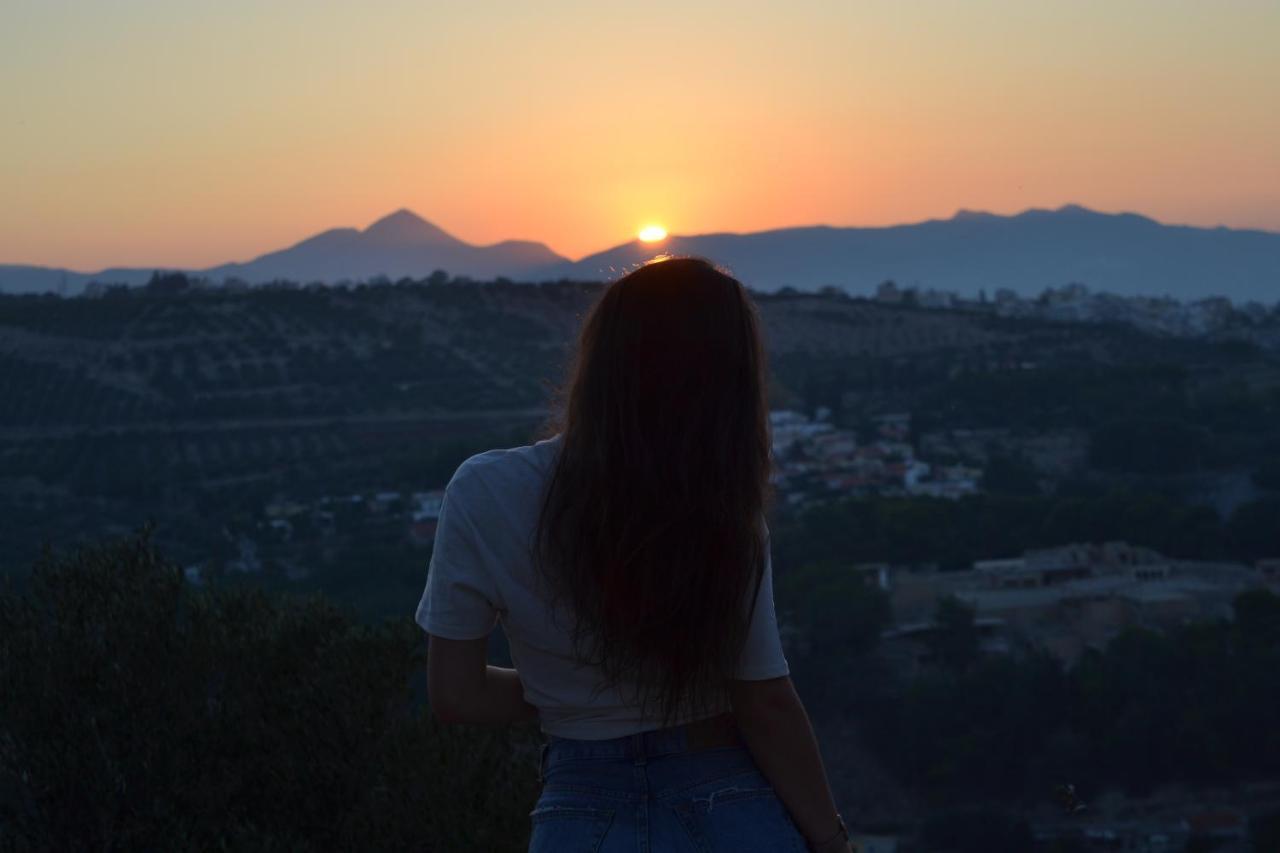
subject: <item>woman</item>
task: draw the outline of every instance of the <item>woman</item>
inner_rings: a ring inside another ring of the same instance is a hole
[[[837,813],[807,714],[793,688],[775,620],[768,535],[770,449],[765,394],[766,368],[758,318],[743,285],[701,259],[652,262],[607,286],[583,323],[562,414],[532,446],[483,452],[462,463],[446,489],[427,584],[416,618],[429,635],[428,665],[431,706],[442,722],[503,723],[537,719],[548,739],[541,756],[542,793],[532,813],[531,851],[655,851],[850,851],[847,830]],[[486,637],[501,618],[516,669],[485,666]]]

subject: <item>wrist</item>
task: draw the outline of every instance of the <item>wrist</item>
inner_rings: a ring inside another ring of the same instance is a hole
[[[817,839],[809,839],[809,847],[812,853],[831,853],[831,851],[839,851],[847,849],[850,844],[850,836],[846,825],[841,815],[837,811],[836,818],[836,828],[833,832],[827,833]]]

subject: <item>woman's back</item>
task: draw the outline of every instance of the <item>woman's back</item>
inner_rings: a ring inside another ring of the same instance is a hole
[[[473,456],[461,465],[446,488],[426,588],[417,611],[417,621],[430,634],[462,641],[487,636],[499,621],[508,638],[512,660],[524,686],[526,701],[537,707],[542,731],[565,738],[607,739],[658,728],[661,722],[647,715],[631,699],[631,684],[607,686],[600,670],[577,659],[570,634],[571,618],[540,590],[532,559],[534,534],[547,482],[562,442],[560,434],[527,446],[493,450]],[[771,565],[768,560],[738,672],[739,678],[760,679],[784,676],[790,671],[777,632],[771,584]],[[719,702],[701,712],[688,708],[675,722],[730,710],[726,693]]]

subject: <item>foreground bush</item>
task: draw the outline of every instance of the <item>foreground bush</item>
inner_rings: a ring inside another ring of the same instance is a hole
[[[157,553],[146,535],[39,561],[24,588],[0,592],[0,838],[8,849],[306,850],[311,849],[524,850],[529,811],[536,796],[535,729],[440,728],[428,715],[422,694],[425,642],[410,619],[371,628],[357,624],[323,600],[277,602],[249,589],[195,589]]]

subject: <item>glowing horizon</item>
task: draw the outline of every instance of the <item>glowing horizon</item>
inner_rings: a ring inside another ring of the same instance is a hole
[[[642,227],[637,234],[637,239],[642,242],[647,243],[656,243],[665,240],[668,236],[668,231],[664,226],[657,224],[649,224]]]
[[[333,227],[362,226],[405,206],[471,244],[530,238],[574,259],[636,237],[636,223],[677,223],[681,234],[754,231],[803,225],[880,226],[951,217],[960,208],[1007,214],[1074,203],[1105,212],[1133,211],[1168,223],[1280,230],[1280,4],[1235,0],[1214,4],[1063,2],[798,3],[741,14],[740,4],[721,2],[588,9],[567,2],[411,5],[385,0],[355,8],[229,0],[221,5],[141,0],[75,5],[16,0],[0,35],[0,113],[7,121],[0,175],[0,261],[95,271],[109,266],[203,267],[255,257]]]

